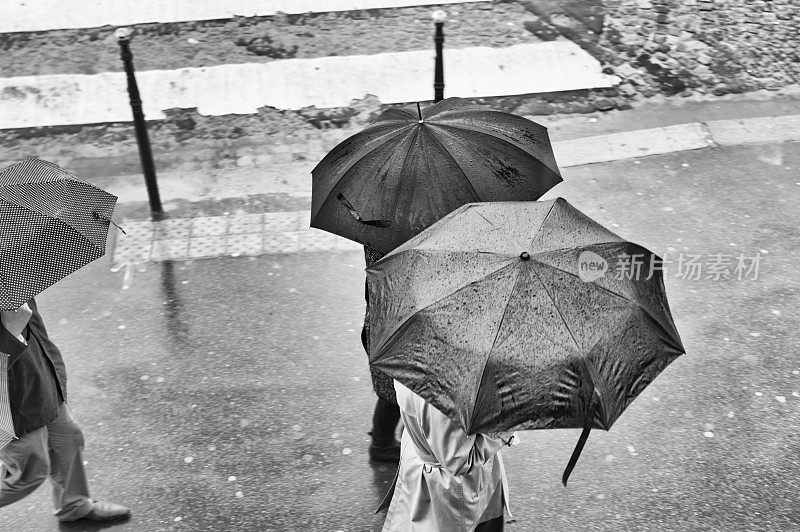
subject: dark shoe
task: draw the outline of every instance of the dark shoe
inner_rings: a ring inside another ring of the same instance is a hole
[[[397,464],[400,460],[400,444],[396,441],[394,441],[388,445],[379,445],[373,442],[369,448],[369,456],[371,461],[378,462],[394,463]]]
[[[124,520],[130,517],[131,513],[130,509],[120,505],[113,503],[106,502],[92,501],[92,506],[90,512],[79,519],[99,523],[110,523]]]

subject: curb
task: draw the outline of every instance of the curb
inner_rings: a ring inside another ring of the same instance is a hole
[[[713,147],[773,142],[800,141],[800,115],[718,120],[607,134],[553,142],[553,148],[559,167],[564,168]],[[311,198],[311,170],[326,153],[315,146],[315,151],[303,153],[302,160],[292,161],[292,155],[287,153],[276,159],[268,154],[253,156],[253,147],[229,148],[225,163],[210,169],[193,160],[191,154],[185,157],[190,160],[185,166],[157,173],[161,196],[163,201],[180,200],[200,201],[209,199],[238,198],[260,194],[283,194],[291,197]],[[119,197],[119,203],[147,202],[147,196],[140,172],[135,171],[121,176],[88,178],[93,183]],[[81,175],[86,175],[72,165],[61,164]],[[99,158],[92,166],[99,169],[104,166]],[[130,163],[138,167],[138,159]]]
[[[563,168],[606,162],[706,148],[714,144],[703,124],[693,123],[588,137],[553,143],[557,163]]]
[[[112,253],[112,269],[147,261],[182,260],[227,256],[231,257],[330,250],[361,250],[359,244],[320,230],[309,228],[310,210],[297,211],[171,219],[158,222],[121,222],[129,235],[115,238]],[[553,144],[559,166],[563,168],[715,147],[777,142],[800,141],[800,115],[708,121],[588,137],[557,142]],[[228,170],[219,170],[229,178],[223,185],[218,178],[212,183],[189,183],[178,176],[160,176],[160,186],[169,193],[161,196],[167,201],[178,195],[182,198],[191,197],[191,186],[204,190],[196,196],[209,198],[209,190],[216,199],[259,194],[284,194],[311,199],[311,171],[316,161],[288,164],[269,178],[258,167],[240,168],[240,173],[232,180]],[[129,183],[119,201],[146,201],[146,192],[140,182],[135,186]],[[111,186],[111,193],[120,192]]]
[[[800,115],[784,115],[780,116],[718,120],[685,124],[596,136],[554,143],[554,149],[559,166],[567,167],[685,151],[717,146],[729,146],[762,143],[794,141],[800,141]]]

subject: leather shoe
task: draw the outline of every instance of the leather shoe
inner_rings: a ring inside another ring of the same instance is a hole
[[[108,502],[92,501],[91,511],[79,519],[99,523],[107,523],[125,520],[130,517],[131,513],[130,509],[118,504]]]

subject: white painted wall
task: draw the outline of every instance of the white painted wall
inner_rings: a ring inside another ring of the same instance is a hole
[[[105,26],[123,26],[142,23],[195,21],[231,18],[235,16],[269,16],[277,13],[296,14],[312,12],[322,12],[464,3],[464,0],[0,0],[0,33],[42,31],[73,28],[89,28]],[[478,2],[491,0],[470,0]]]
[[[163,109],[196,107],[204,115],[249,114],[264,106],[286,109],[344,107],[368,94],[376,96],[383,103],[411,102],[432,99],[434,51],[414,51],[371,55],[294,59],[252,64],[233,64],[202,68],[138,72],[137,77],[147,119],[164,119]],[[606,87],[619,83],[619,78],[602,74],[599,62],[571,41],[564,40],[497,48],[477,47],[446,51],[445,56],[445,96],[482,97]],[[0,129],[12,128],[125,121],[132,120],[123,73],[103,73],[95,75],[45,75],[0,79]]]

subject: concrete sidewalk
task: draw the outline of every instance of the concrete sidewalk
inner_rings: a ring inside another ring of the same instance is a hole
[[[121,220],[127,234],[114,237],[112,256],[114,267],[119,268],[146,261],[179,260],[211,257],[358,249],[358,244],[326,232],[309,228],[310,212],[307,208],[287,210],[273,207],[267,212],[188,217],[179,214],[161,222]],[[680,124],[555,141],[554,148],[559,166],[563,168],[693,150],[752,144],[800,141],[800,114],[705,121]],[[294,204],[311,203],[311,171],[324,152],[309,155],[308,160],[274,164],[261,164],[257,156],[241,154],[235,167],[211,173],[163,172],[158,175],[162,200],[215,201],[259,195],[288,197],[297,200]],[[118,195],[121,203],[148,201],[140,176],[107,179],[94,179],[95,183]]]
[[[363,253],[326,252],[154,263],[113,273],[105,256],[46,290],[40,301],[50,333],[67,358],[72,406],[87,438],[85,457],[93,496],[132,506],[134,518],[105,532],[380,531],[384,515],[372,515],[393,477],[394,469],[368,465],[368,430],[375,399],[358,331],[364,316]],[[796,142],[703,149],[564,169],[565,182],[552,189],[592,219],[667,260],[664,280],[675,322],[687,353],[663,371],[608,432],[593,430],[567,489],[559,483],[579,430],[529,431],[505,457],[515,521],[507,531],[589,532],[786,531],[799,529],[796,427],[800,424],[800,372],[797,306],[800,282],[795,273],[800,245],[796,207],[800,199],[800,151]],[[59,527],[52,515],[49,485],[0,512],[0,531],[49,532],[100,528]],[[723,262],[741,256],[761,256],[758,278],[714,278]],[[252,223],[237,217],[237,231]]]

